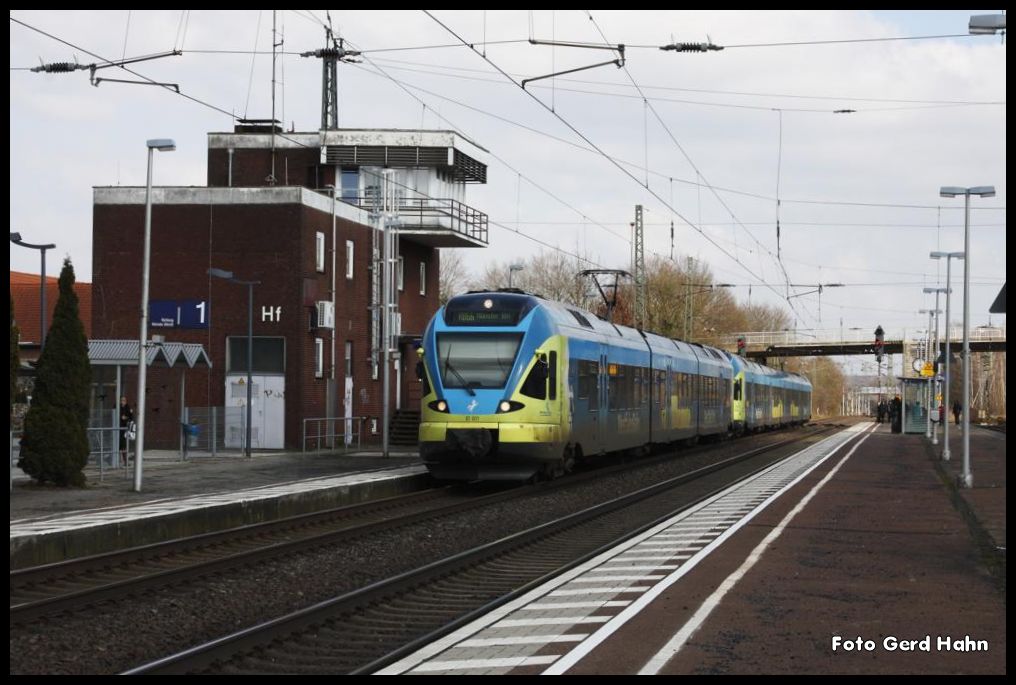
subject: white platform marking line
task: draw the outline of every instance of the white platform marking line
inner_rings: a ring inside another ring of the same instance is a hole
[[[436,661],[421,664],[412,670],[417,673],[490,668],[513,668],[530,665],[543,665],[552,663],[559,657],[555,655],[547,656],[515,657],[491,659]]]
[[[804,469],[780,491],[770,496],[756,506],[746,517],[726,531],[666,579],[657,584],[610,621],[545,671],[544,675],[560,675],[584,657],[633,617],[675,582],[693,569],[703,559],[773,502],[783,491],[788,490],[850,442],[859,431],[855,427],[851,427],[818,443],[775,465],[772,469],[788,466],[788,461],[801,458],[807,453],[807,458],[814,459],[815,463]],[[828,454],[818,457],[819,448],[828,449],[828,442],[840,442]],[[723,491],[715,497],[722,497]]]
[[[665,576],[660,574],[636,575],[598,575],[604,571],[600,571],[592,571],[584,577],[573,580],[572,583],[576,583],[581,584],[586,583],[621,582],[662,580]]]
[[[110,523],[119,523],[148,519],[194,509],[207,509],[229,504],[260,501],[283,495],[296,494],[377,481],[390,476],[399,477],[424,472],[425,468],[413,466],[370,475],[358,474],[347,474],[254,487],[240,491],[202,494],[179,499],[164,499],[132,505],[89,511],[75,512],[45,519],[31,519],[11,522],[10,537],[15,538],[40,533],[85,529]]]
[[[545,596],[552,597],[579,596],[601,594],[610,594],[611,596],[623,593],[639,593],[648,591],[651,586],[613,586],[611,587],[599,587],[575,589],[561,589],[550,592]]]
[[[660,570],[674,570],[679,566],[675,564],[659,565],[652,564],[648,565],[639,565],[622,564],[618,565],[607,565],[600,567],[600,572],[613,572],[630,571],[645,570],[649,571]]]
[[[560,616],[551,618],[517,619],[506,619],[498,622],[490,627],[495,628],[524,627],[558,625],[566,625],[596,623],[605,623],[612,617],[606,616]]]
[[[557,635],[550,634],[544,635],[534,635],[519,637],[482,638],[463,641],[456,646],[463,648],[482,648],[502,646],[511,646],[535,644],[540,645],[561,642],[579,642],[589,636],[587,633],[576,633]]]
[[[630,605],[632,601],[626,601],[612,600],[610,601],[561,602],[534,603],[520,608],[516,611],[536,611],[551,610],[571,608],[601,608],[624,607]]]
[[[820,482],[816,484],[780,522],[752,551],[740,567],[726,579],[702,605],[691,618],[671,639],[662,649],[647,662],[639,672],[639,675],[656,675],[670,659],[674,657],[687,641],[700,627],[725,596],[750,569],[755,565],[772,542],[778,538],[789,524],[805,507],[811,500],[835,475],[846,462],[872,433],[868,432],[854,446],[830,471]]]

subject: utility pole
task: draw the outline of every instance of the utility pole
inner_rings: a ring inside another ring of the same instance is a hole
[[[647,284],[644,247],[643,205],[635,205],[635,220],[632,225],[634,233],[633,250],[633,269],[635,292],[635,305],[634,310],[635,328],[644,329],[647,322]]]
[[[398,290],[395,283],[398,255],[398,207],[396,195],[396,185],[393,181],[395,170],[385,169],[382,173],[382,195],[383,199],[382,216],[383,241],[382,296],[383,307],[381,320],[382,326],[382,363],[383,367],[382,380],[383,385],[382,432],[382,450],[384,458],[389,456],[389,434],[391,389],[390,382],[393,350],[397,355],[399,330],[397,309]]]
[[[301,57],[315,57],[323,59],[321,110],[321,130],[338,130],[338,111],[337,63],[341,62],[356,63],[361,61],[353,58],[361,55],[360,51],[344,49],[344,39],[334,39],[329,13],[328,18],[329,25],[326,29],[326,42],[330,47],[301,53]]]
[[[687,266],[685,274],[686,285],[685,306],[685,310],[684,333],[683,337],[685,341],[690,341],[692,330],[692,300],[691,296],[692,288],[692,283],[691,279],[692,273],[693,257],[687,256]]]

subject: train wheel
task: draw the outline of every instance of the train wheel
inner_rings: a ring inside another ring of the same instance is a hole
[[[552,471],[550,475],[551,479],[564,476],[572,472],[575,466],[575,452],[572,446],[567,446],[564,450],[561,459],[551,467]]]
[[[555,462],[549,463],[538,473],[534,475],[532,480],[535,482],[541,480],[550,481],[571,473],[575,466],[576,461],[575,456],[575,450],[570,446],[565,448],[561,458]]]

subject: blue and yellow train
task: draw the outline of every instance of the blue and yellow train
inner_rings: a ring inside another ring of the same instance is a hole
[[[811,416],[811,385],[805,378],[759,365],[712,347],[680,341],[610,323],[578,308],[516,291],[470,293],[451,299],[432,319],[423,338],[423,405],[419,435],[422,458],[435,478],[459,480],[522,480],[537,476],[552,477],[568,471],[583,455],[646,450],[653,445],[805,423]]]

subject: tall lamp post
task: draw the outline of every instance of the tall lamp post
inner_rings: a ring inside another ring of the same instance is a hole
[[[151,214],[152,210],[151,194],[154,150],[172,151],[176,149],[175,142],[170,139],[151,139],[146,142],[148,153],[143,253],[142,287],[140,305],[140,320],[138,370],[138,392],[136,424],[136,450],[134,476],[134,490],[141,493],[142,481],[146,393],[148,308],[150,273]]]
[[[970,374],[969,341],[970,251],[970,232],[969,228],[970,200],[971,194],[983,197],[995,197],[995,186],[980,186],[967,188],[966,187],[940,187],[940,197],[949,197],[964,196],[965,202],[964,227],[964,272],[963,345],[963,460],[962,486],[972,487],[972,475],[970,465],[969,438],[970,410]]]
[[[41,306],[40,315],[40,355],[44,346],[47,329],[46,324],[47,311],[46,288],[46,250],[56,248],[55,244],[44,244],[40,245],[23,242],[20,232],[10,232],[10,242],[23,247],[40,250],[41,254],[40,299]]]
[[[935,304],[935,310],[936,314],[934,328],[935,333],[934,340],[934,352],[933,363],[937,361],[941,349],[939,339],[939,317],[942,312],[939,308],[939,294],[946,294],[948,297],[949,287],[938,288],[924,287],[923,292],[927,294],[931,293],[935,293],[936,297]],[[933,399],[937,399],[938,392],[934,392],[938,385],[938,364],[934,364],[935,379],[932,386],[934,395]],[[932,444],[937,446],[937,423],[932,426]],[[941,418],[945,418],[946,414],[940,410],[941,402],[936,409],[938,409]]]
[[[937,316],[941,312],[937,307],[934,309],[922,309],[918,312],[922,314],[927,313],[929,318],[926,341],[926,356],[930,358],[924,361],[929,362],[932,355],[933,341],[933,320],[936,320],[934,326],[937,331]],[[933,404],[933,374],[928,377],[925,391],[926,399],[926,438],[932,439],[932,424],[931,411]],[[925,292],[931,290],[926,288]]]
[[[523,270],[526,266],[523,264],[516,263],[509,265],[509,272],[508,287],[510,290],[513,286],[513,276],[514,272]]]
[[[253,311],[253,286],[262,283],[258,281],[246,281],[235,278],[233,272],[215,268],[209,268],[207,272],[210,276],[224,279],[237,284],[248,286],[248,321],[247,344],[247,352],[246,407],[246,423],[245,456],[251,458],[252,430],[252,359],[253,337],[252,333]]]
[[[947,259],[947,271],[945,292],[946,296],[945,358],[945,374],[944,378],[945,388],[943,395],[943,400],[947,407],[951,412],[950,398],[951,394],[950,375],[951,341],[950,337],[951,313],[951,258],[964,259],[965,255],[963,252],[949,252],[935,251],[930,253],[931,259]],[[949,445],[949,423],[946,419],[943,426],[943,437],[944,443],[942,455],[942,461],[949,461],[951,457]]]

